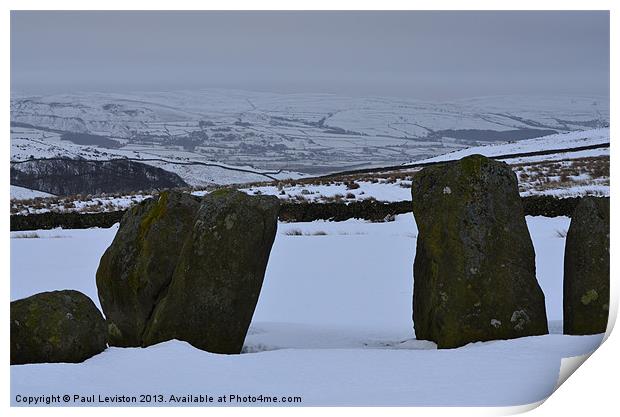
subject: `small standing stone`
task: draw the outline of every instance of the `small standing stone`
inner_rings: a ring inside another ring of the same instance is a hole
[[[564,262],[564,297],[563,301],[564,329],[564,334],[579,335],[602,333],[606,332],[609,310],[610,256],[609,252],[610,238],[610,211],[609,198],[584,197],[574,211],[566,239]]]
[[[105,322],[101,313],[90,299],[81,292],[69,290],[40,293],[23,299],[10,302],[10,343],[11,347],[10,358],[11,365],[17,364],[63,362],[77,363],[82,362],[106,349],[106,329]]]

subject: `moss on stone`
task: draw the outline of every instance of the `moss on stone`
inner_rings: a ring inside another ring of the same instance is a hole
[[[165,215],[169,192],[162,192],[159,197],[157,203],[143,218],[140,224],[140,227],[138,237],[140,241],[144,240],[144,236],[148,231],[153,223]]]
[[[461,160],[428,167],[415,174],[412,183],[413,212],[419,230],[414,268],[414,324],[416,337],[434,341],[442,348],[456,347],[474,341],[501,339],[547,333],[547,326],[543,293],[536,281],[533,246],[527,229],[514,174],[505,163],[494,161],[480,155],[472,155]],[[523,311],[531,320],[525,323],[508,324],[515,311]],[[490,326],[491,321],[505,323],[501,326]]]
[[[481,173],[481,169],[482,165],[486,162],[487,158],[483,156],[478,154],[474,154],[463,158],[459,161],[462,168],[463,174],[461,178],[478,177]]]
[[[564,334],[580,335],[601,333],[606,331],[608,319],[610,268],[609,245],[610,210],[609,198],[584,197],[575,209],[567,235],[564,259],[563,305],[564,321]]]
[[[581,299],[581,303],[585,305],[588,305],[589,303],[598,299],[598,294],[596,290],[592,289],[582,295]]]
[[[99,311],[91,300],[83,294],[73,290],[65,290],[37,294],[27,298],[11,302],[11,364],[54,362],[80,362],[106,349],[106,331],[104,319]]]
[[[220,188],[213,191],[209,193],[210,196],[215,197],[224,197],[229,195],[235,190],[232,188],[224,187],[226,188]]]
[[[141,346],[145,325],[151,314],[158,298],[169,284],[185,239],[193,225],[195,216],[200,204],[200,199],[187,193],[172,191],[161,192],[160,198],[143,201],[125,214],[114,240],[101,259],[97,273],[97,287],[102,307],[108,319],[108,332],[110,344],[116,346]]]
[[[122,337],[122,333],[121,332],[118,328],[115,323],[111,322],[109,322],[108,325],[108,334],[109,334],[116,338],[120,338]]]
[[[201,349],[218,353],[240,353],[260,292],[269,255],[276,233],[279,202],[275,196],[251,196],[235,190],[227,189],[218,193],[205,195],[191,231],[184,243],[169,287],[165,295],[157,304],[144,334],[142,345],[146,346],[172,339],[184,340]]]

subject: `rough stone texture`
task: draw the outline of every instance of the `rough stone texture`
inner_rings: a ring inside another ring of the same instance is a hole
[[[109,343],[115,346],[141,346],[143,333],[156,304],[169,285],[184,241],[192,228],[194,219],[200,205],[200,200],[189,194],[177,192],[162,192],[158,198],[145,201],[129,210],[123,217],[118,231],[114,240],[101,259],[96,276],[99,299],[107,320]]]
[[[225,189],[213,192],[204,198],[196,218],[195,224],[184,245],[167,294],[157,306],[144,338],[145,346],[172,339],[184,340],[201,349],[217,353],[240,353],[260,292],[270,252],[276,233],[279,202],[275,196],[250,196],[238,191]]]
[[[585,197],[578,205],[573,215],[566,240],[564,264],[564,334],[580,335],[602,333],[606,331],[609,309],[610,257],[609,253],[610,237],[610,211],[609,198]]]
[[[10,307],[10,333],[11,343],[10,361],[11,365],[18,364],[58,362],[69,362],[76,363],[81,362],[105,350],[106,346],[106,328],[104,319],[100,312],[91,300],[85,295],[77,291],[69,290],[40,293],[27,298],[11,302]]]
[[[412,183],[413,211],[419,231],[414,267],[413,317],[416,338],[435,341],[439,348],[455,348],[471,342],[511,338],[548,333],[544,296],[536,280],[534,250],[524,216],[515,175],[505,163],[494,161],[480,155],[473,155],[457,161],[425,168],[414,176]]]

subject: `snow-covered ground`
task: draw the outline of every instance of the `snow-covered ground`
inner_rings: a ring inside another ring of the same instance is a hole
[[[569,218],[527,217],[537,256],[537,275],[545,296],[552,335],[473,344],[458,349],[437,351],[433,343],[415,340],[411,322],[412,269],[417,233],[413,216],[406,214],[389,223],[368,223],[360,220],[280,224],[267,269],[265,280],[242,355],[220,355],[203,352],[177,340],[142,349],[111,348],[81,364],[43,364],[11,366],[12,402],[16,406],[15,395],[69,394],[119,395],[162,394],[168,401],[170,395],[247,395],[300,396],[302,405],[516,405],[539,401],[552,393],[557,381],[561,358],[589,353],[599,345],[603,336],[565,336],[561,334],[563,249]],[[70,288],[86,293],[99,305],[94,278],[100,257],[113,238],[118,226],[107,229],[35,231],[38,238],[13,231],[11,242],[11,300],[18,299],[43,291]]]
[[[323,202],[338,196],[345,200],[363,200],[368,198],[372,198],[382,201],[402,201],[411,199],[411,181],[401,181],[389,183],[385,180],[378,180],[377,182],[363,181],[355,181],[359,188],[351,189],[344,183],[336,183],[321,185],[309,185],[300,183],[295,185],[283,185],[280,190],[277,186],[266,186],[250,187],[243,189],[247,194],[257,193],[269,195],[275,195],[284,200],[293,200],[302,198],[308,201],[315,202]]]
[[[23,200],[30,199],[38,197],[53,197],[53,195],[48,193],[43,192],[22,187],[11,185],[10,188],[10,199]]]
[[[551,195],[559,197],[566,197],[584,195],[610,195],[609,175],[596,178],[591,175],[593,170],[585,160],[598,159],[592,163],[609,165],[610,147],[577,151],[561,151],[553,154],[500,159],[512,166],[518,177],[521,196],[538,195]],[[350,189],[342,182],[331,183],[326,179],[322,185],[310,184],[299,182],[289,186],[285,181],[280,187],[273,185],[247,187],[245,192],[275,195],[284,200],[297,200],[302,199],[315,202],[322,202],[338,196],[345,201],[373,198],[382,201],[399,201],[411,199],[410,180],[397,174],[393,180],[388,179],[390,173],[384,173],[383,178],[378,174],[374,181],[362,180],[355,181],[360,188]],[[416,162],[425,163],[453,161],[469,155],[480,154],[487,156],[495,156],[573,148],[610,143],[610,133],[608,128],[602,128],[547,136],[539,138],[509,143],[472,147]],[[560,176],[548,175],[548,166],[554,164],[569,171],[573,165],[579,165],[579,175],[568,175],[564,181],[560,181]],[[414,168],[404,172],[412,174],[422,168]],[[521,176],[527,172],[527,177]]]
[[[245,184],[251,181],[262,181],[262,185],[246,185],[243,190],[251,194],[275,195],[284,200],[299,202],[357,201],[371,199],[388,202],[410,200],[411,176],[422,168],[412,168],[401,171],[353,175],[340,178],[313,178],[297,173],[285,172],[275,175],[280,181],[265,185],[266,178],[258,175],[238,172],[213,167],[153,164],[172,171],[201,188],[206,184],[227,183]],[[549,195],[562,198],[586,195],[606,196],[610,195],[609,161],[610,147],[577,151],[562,151],[551,154],[504,159],[518,176],[520,194],[524,196],[539,195]],[[570,148],[609,143],[609,129],[594,129],[586,131],[567,133],[511,143],[476,147],[430,159],[425,162],[438,162],[461,158],[476,153],[492,156]],[[36,206],[29,202],[12,201],[11,214],[25,214],[76,211],[82,212],[107,211],[123,209],[150,196],[137,194],[132,196],[98,196],[74,200],[63,198],[37,202]],[[19,187],[11,187],[12,198],[17,200],[43,195],[24,191]],[[209,191],[194,191],[195,195],[203,195]],[[289,176],[294,180],[284,180]]]
[[[386,202],[393,202],[411,200],[411,181],[408,177],[402,178],[388,179],[379,177],[372,181],[362,180],[354,181],[358,187],[353,189],[341,181],[330,182],[326,180],[320,185],[309,183],[297,182],[293,185],[285,182],[278,186],[272,185],[249,186],[241,189],[246,193],[255,194],[274,195],[285,201],[325,202],[334,201],[342,201],[347,202],[371,199]],[[560,181],[561,177],[547,176],[537,165],[526,165],[513,168],[519,179],[519,190],[521,196],[548,195],[562,198],[588,195],[605,196],[610,195],[610,184],[609,177],[593,178],[587,173],[575,176],[568,176],[565,182]],[[573,163],[569,160],[560,163],[570,168]],[[527,179],[519,178],[522,173],[526,173],[532,177]],[[194,195],[204,195],[207,191],[197,191]]]
[[[11,214],[23,215],[34,214],[39,214],[51,212],[56,213],[67,213],[72,212],[85,213],[106,212],[124,210],[152,196],[151,194],[136,193],[129,195],[118,194],[112,195],[86,196],[82,197],[72,196],[56,198],[48,198],[43,200],[33,201],[29,200],[35,197],[47,197],[44,195],[32,195],[25,201],[18,199],[11,201]],[[48,197],[52,195],[47,194]]]
[[[418,163],[439,162],[457,160],[469,155],[480,154],[488,157],[506,155],[566,149],[597,145],[602,145],[610,143],[610,128],[600,128],[596,129],[557,134],[514,142],[471,147],[414,162]],[[505,159],[506,163],[514,163],[537,162],[543,160],[548,160],[587,157],[592,156],[609,155],[609,148],[577,151],[574,156],[571,152],[560,152],[550,155]]]
[[[106,160],[124,158],[143,160],[145,164],[151,165],[175,173],[191,186],[205,186],[215,184],[227,184],[268,180],[270,178],[258,173],[267,172],[270,177],[281,179],[295,179],[307,176],[297,172],[285,171],[266,171],[245,165],[234,165],[213,161],[200,154],[184,150],[180,147],[146,146],[136,144],[118,149],[103,149],[96,146],[78,145],[62,139],[60,134],[28,127],[11,127],[11,161],[21,161],[33,158],[54,158],[58,157],[77,158],[82,158],[90,160]],[[200,163],[195,165],[188,164],[193,162]],[[160,159],[155,161],[149,159]],[[200,164],[211,164],[210,166]]]

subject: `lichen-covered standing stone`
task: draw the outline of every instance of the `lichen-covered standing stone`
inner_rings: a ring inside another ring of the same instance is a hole
[[[158,198],[147,200],[131,208],[122,218],[119,229],[112,243],[101,258],[96,277],[99,299],[106,317],[110,345],[126,347],[131,346],[141,346],[143,333],[156,304],[164,294],[171,280],[183,243],[191,231],[200,203],[200,199],[189,194],[178,192],[162,192]]]
[[[548,333],[544,296],[535,276],[535,254],[525,219],[515,176],[507,164],[489,159],[480,155],[473,155],[457,161],[425,168],[414,176],[412,183],[413,213],[419,230],[414,267],[413,319],[416,338],[435,341],[439,348],[455,348],[471,342],[513,338]]]
[[[192,230],[184,245],[170,286],[165,297],[157,306],[144,338],[144,345],[150,345],[172,339],[183,340],[202,350],[218,353],[240,353],[260,292],[271,248],[276,235],[279,200],[273,196],[251,196],[238,191],[223,189],[209,194],[203,199]]]
[[[564,296],[563,300],[564,334],[579,335],[602,333],[606,331],[609,309],[610,257],[609,253],[610,237],[610,211],[609,198],[584,197],[575,209],[567,235],[566,240],[564,263]]]
[[[62,362],[79,363],[107,349],[105,320],[90,298],[80,292],[71,290],[63,290],[36,294],[27,298],[14,301],[10,303],[10,351],[10,365],[18,364]]]

